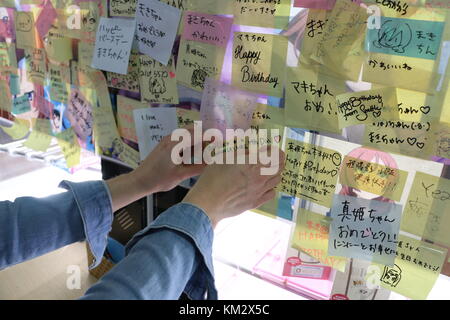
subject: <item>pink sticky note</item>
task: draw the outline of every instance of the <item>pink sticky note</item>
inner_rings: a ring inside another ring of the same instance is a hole
[[[294,6],[297,7],[307,8],[320,9],[330,10],[334,7],[336,0],[295,0],[294,2]]]
[[[57,17],[57,13],[50,0],[47,0],[44,5],[38,18],[37,19],[36,24],[35,22],[36,29],[41,39],[46,35],[56,17]]]
[[[226,47],[229,39],[233,22],[233,18],[224,17],[189,11],[184,14],[184,27],[183,38],[189,40],[197,41],[222,47]]]

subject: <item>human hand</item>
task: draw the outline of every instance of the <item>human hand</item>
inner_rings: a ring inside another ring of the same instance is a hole
[[[281,181],[281,173],[284,169],[285,155],[283,151],[279,150],[279,155],[275,162],[270,164],[270,168],[278,168],[273,175],[261,175],[261,168],[269,168],[260,164],[227,164],[223,165],[219,164],[209,165],[205,170],[195,185],[182,201],[195,205],[204,210],[211,220],[213,227],[222,219],[237,215],[247,210],[256,208],[275,197],[276,193],[274,189]]]

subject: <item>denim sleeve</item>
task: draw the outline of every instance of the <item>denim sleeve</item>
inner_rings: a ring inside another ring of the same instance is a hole
[[[113,216],[109,192],[104,181],[93,181],[78,183],[63,181],[60,186],[70,191],[44,198],[20,197],[13,202],[7,201],[0,202],[0,270],[5,268],[39,256],[78,241],[87,240],[95,259],[92,268],[100,263],[107,243],[107,235],[111,228]]]
[[[217,292],[214,285],[214,277],[212,259],[212,250],[213,230],[209,219],[203,211],[195,206],[187,203],[180,203],[170,208],[163,213],[149,226],[134,236],[126,246],[126,257],[122,260],[95,285],[88,290],[82,299],[135,299],[144,300],[157,299],[171,300],[178,299],[184,291],[193,300],[217,299]]]

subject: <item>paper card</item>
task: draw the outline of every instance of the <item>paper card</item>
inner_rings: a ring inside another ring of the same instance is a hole
[[[332,267],[342,272],[345,268],[346,263],[348,259],[342,257],[330,256],[328,254],[328,241],[330,224],[332,219],[323,215],[301,208],[297,215],[297,219],[294,233],[293,234],[291,242],[291,246],[297,250],[301,250],[324,264]]]
[[[317,43],[316,49],[310,57],[330,70],[334,73],[340,74],[343,78],[354,81],[358,81],[363,60],[363,52],[362,45],[365,34],[368,15],[366,10],[348,0],[336,1],[336,4],[328,17],[328,23],[326,23],[323,33]]]
[[[49,30],[54,20],[56,19],[57,15],[56,11],[52,4],[51,0],[46,0],[44,4],[36,21],[35,26],[38,34],[41,39],[43,39]]]
[[[72,44],[72,39],[68,37],[59,29],[53,26],[49,29],[46,40],[47,39],[44,43],[47,55],[50,60],[55,60],[56,62],[63,63],[67,64],[73,57]]]
[[[107,72],[107,80],[108,86],[114,88],[122,90],[126,90],[131,92],[140,93],[139,76],[139,71],[140,67],[139,58],[139,53],[131,51],[128,69],[128,73],[124,75],[117,73],[111,72]]]
[[[378,282],[382,287],[395,292],[412,299],[421,300],[425,300],[433,287],[439,275],[447,253],[446,249],[402,235],[400,235],[398,240],[397,253],[398,253],[393,266],[387,266],[375,264],[370,267],[372,271],[368,276],[377,278]]]
[[[374,200],[370,200],[342,195],[335,195],[331,212],[331,216],[332,220],[330,229],[328,249],[328,254],[334,256],[339,256],[371,261],[386,265],[393,265],[396,255],[396,251],[399,233],[402,206],[394,203]]]
[[[225,51],[223,48],[208,44],[181,39],[177,64],[177,80],[186,86],[197,91],[203,91],[206,79],[210,78],[218,80],[221,74]]]
[[[16,115],[22,114],[31,111],[30,98],[28,94],[23,94],[25,95],[19,96],[14,98],[12,102],[12,113]]]
[[[71,92],[66,113],[67,117],[71,124],[74,131],[79,139],[83,141],[88,137],[92,135],[93,131],[93,124],[92,107],[89,102],[78,89],[74,88]]]
[[[134,121],[133,110],[143,109],[149,107],[148,105],[132,99],[127,98],[121,95],[117,95],[117,113],[118,129],[121,137],[122,137],[133,142],[138,143],[138,139],[136,134],[136,130]]]
[[[66,161],[67,168],[72,168],[80,163],[81,149],[77,140],[76,135],[72,128],[69,128],[56,135],[58,144],[60,147]]]
[[[436,60],[439,50],[445,23],[441,22],[419,20],[387,17],[381,16],[381,29],[368,29],[365,43],[367,52],[372,52],[432,60]]]
[[[433,124],[434,128],[428,137],[429,142],[428,143],[428,150],[424,153],[444,158],[450,159],[450,123],[440,123],[438,124]]]
[[[336,2],[336,0],[294,0],[294,7],[308,8],[315,9],[322,9],[329,10],[333,9],[334,6]]]
[[[14,121],[13,125],[10,127],[0,126],[4,132],[10,136],[13,140],[17,140],[22,139],[29,133],[29,121],[17,118]]]
[[[234,37],[232,65],[232,84],[245,90],[271,96],[281,97],[283,93],[287,48],[287,38],[279,35],[262,34],[256,33],[235,32]]]
[[[233,0],[235,21],[236,24],[281,29],[285,28],[289,21],[291,0],[265,1],[251,1]]]
[[[44,48],[32,48],[34,49],[25,50],[25,54],[27,74],[28,80],[34,83],[44,85],[45,78],[47,71],[47,67],[46,54]]]
[[[249,129],[252,120],[253,112],[256,108],[257,96],[240,90],[219,81],[208,79],[204,90],[200,109],[202,124],[204,129],[217,128],[225,135],[227,129],[241,129],[245,130]]]
[[[22,49],[35,47],[36,41],[35,35],[34,20],[33,13],[26,11],[15,11],[15,18],[14,18],[16,33],[16,47]]]
[[[184,28],[182,37],[187,40],[196,41],[226,48],[230,37],[231,30],[233,23],[233,18],[229,18],[221,16],[217,16],[189,11],[186,11],[183,16],[183,20]]]
[[[0,7],[0,37],[6,38],[8,39],[15,40],[15,33],[14,12],[15,10],[11,8]],[[14,0],[13,2],[13,7],[15,7]]]
[[[133,20],[122,18],[107,18],[101,17],[97,32],[96,41],[92,63],[92,67],[98,69],[123,74],[127,74],[130,52],[133,40],[133,36],[135,31],[135,20]]]
[[[140,55],[140,64],[139,77],[141,92],[141,101],[147,103],[154,103],[177,104],[179,102],[177,85],[176,76],[173,58],[169,60],[166,66],[155,60],[145,55]]]
[[[347,92],[344,80],[337,79],[327,75],[318,73],[314,68],[301,64],[300,67],[288,68],[287,75],[285,113],[287,126],[319,131],[323,131],[335,133],[341,133],[342,129],[339,129],[338,112],[336,96]]]
[[[336,96],[339,122],[339,127],[344,128],[352,125],[363,124],[369,124],[376,121],[389,120],[394,120],[398,119],[398,105],[396,92],[395,88],[383,88],[366,91],[347,93]]]
[[[28,138],[24,143],[24,146],[34,150],[43,152],[47,151],[47,150],[50,145],[52,137],[51,134],[51,125],[49,119],[35,119],[35,123],[32,131]]]
[[[287,139],[286,146],[286,156],[285,169],[282,174],[282,180],[279,186],[277,187],[278,191],[284,192],[293,196],[308,200],[326,207],[331,207],[335,190],[340,167],[342,163],[342,155],[337,151],[306,143],[290,139]]]
[[[178,125],[179,128],[184,128],[186,127],[193,126],[195,121],[200,121],[200,112],[197,110],[191,110],[179,108],[176,108]]]
[[[137,0],[110,0],[109,5],[109,12],[110,16],[115,17],[113,16],[126,17],[134,17],[136,12],[136,6]]]
[[[172,50],[181,16],[181,10],[156,0],[139,0],[137,4],[136,15],[137,30],[136,31],[136,40],[138,41],[139,51],[158,61],[166,66],[172,54]]]
[[[392,168],[378,163],[374,163],[351,157],[346,156],[342,165],[340,173],[340,183],[347,186],[381,196],[399,202],[402,196],[408,174],[408,172],[396,168]]]
[[[439,242],[444,244],[450,247],[450,213],[448,209],[450,202],[450,180],[426,174],[421,172],[417,172],[404,210],[401,228],[406,232],[420,236],[428,240]]]
[[[166,135],[170,135],[178,126],[177,119],[176,108],[147,108],[147,109],[134,110],[134,117],[139,146],[140,157],[143,161]]]

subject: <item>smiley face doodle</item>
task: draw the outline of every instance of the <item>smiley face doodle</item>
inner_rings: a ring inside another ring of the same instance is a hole
[[[30,12],[17,12],[16,19],[16,27],[17,31],[23,32],[27,32],[31,31],[33,24],[33,20]]]

